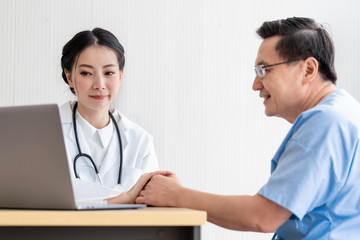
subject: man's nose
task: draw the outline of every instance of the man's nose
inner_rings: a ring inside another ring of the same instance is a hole
[[[255,91],[260,90],[264,87],[263,86],[261,79],[257,76],[256,76],[253,82],[252,89]]]

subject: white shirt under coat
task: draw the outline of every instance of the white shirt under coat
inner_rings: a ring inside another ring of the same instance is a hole
[[[60,113],[64,137],[75,196],[76,200],[87,199],[105,198],[116,195],[131,188],[143,173],[155,171],[159,168],[154,148],[152,136],[139,126],[129,120],[115,109],[110,109],[118,124],[119,129],[122,142],[123,154],[123,163],[121,185],[117,184],[118,180],[120,161],[120,155],[119,142],[114,124],[111,120],[107,126],[102,129],[97,129],[90,124],[77,112],[76,117],[78,137],[82,153],[85,153],[91,156],[98,169],[101,178],[103,182],[102,187],[91,163],[87,158],[82,157],[77,160],[76,168],[80,179],[76,179],[73,167],[73,162],[75,157],[78,153],[75,137],[72,119],[72,111],[74,102],[67,102],[60,107]]]

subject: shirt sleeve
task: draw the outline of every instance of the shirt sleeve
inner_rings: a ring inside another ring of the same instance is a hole
[[[326,204],[327,200],[335,196],[341,187],[335,173],[344,172],[343,168],[345,164],[336,164],[336,159],[342,161],[344,158],[339,155],[344,150],[341,143],[337,142],[340,138],[338,128],[324,124],[324,120],[313,122],[309,122],[300,128],[297,135],[288,141],[284,150],[277,162],[277,166],[271,175],[267,183],[260,189],[259,194],[287,209],[300,219],[304,217],[306,213],[311,211],[318,206]]]
[[[146,144],[146,146],[147,144],[146,153],[142,161],[141,168],[143,171],[143,173],[146,173],[155,171],[159,170],[159,167],[156,155],[152,136],[148,136],[148,139]]]

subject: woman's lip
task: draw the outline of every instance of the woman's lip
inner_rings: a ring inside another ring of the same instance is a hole
[[[97,100],[103,100],[107,98],[109,96],[105,95],[92,95],[94,96],[89,96]]]

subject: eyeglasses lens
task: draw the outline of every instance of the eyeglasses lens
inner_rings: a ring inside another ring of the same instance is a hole
[[[266,72],[265,71],[265,70],[262,65],[259,65],[255,66],[255,72],[259,78],[263,78],[264,77]]]

